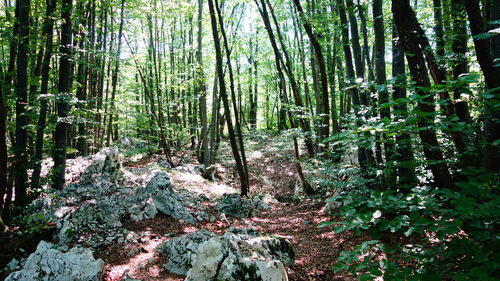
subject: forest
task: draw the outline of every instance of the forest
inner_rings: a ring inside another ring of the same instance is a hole
[[[500,210],[500,0],[2,0],[0,4],[0,280],[179,280],[198,281],[263,280],[280,281],[337,280],[500,280],[498,222]]]

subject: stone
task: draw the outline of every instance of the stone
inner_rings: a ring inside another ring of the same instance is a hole
[[[195,259],[191,268],[187,274],[186,281],[193,281],[216,280],[221,281],[240,280],[273,281],[288,281],[285,265],[292,265],[294,262],[294,254],[292,245],[289,241],[281,237],[261,235],[259,233],[249,229],[230,229],[222,236],[215,236],[204,242],[199,247]]]
[[[20,262],[16,259],[15,258],[13,259],[7,264],[6,268],[7,272],[12,272],[19,269],[20,265]]]
[[[92,156],[92,161],[90,165],[84,171],[81,176],[80,183],[85,184],[93,184],[97,185],[101,187],[108,187],[114,183],[119,183],[123,178],[123,173],[120,171],[121,167],[121,163],[118,148],[105,148]]]
[[[170,216],[175,219],[184,221],[194,225],[195,219],[191,213],[186,209],[185,205],[188,201],[181,197],[179,193],[175,192],[172,186],[169,178],[167,174],[161,171],[154,171],[155,174],[151,180],[147,185],[145,190],[148,194],[152,194],[152,199],[155,206],[158,211]]]
[[[90,183],[79,183],[69,185],[66,189],[33,201],[29,208],[29,214],[41,214],[49,221],[56,225],[58,242],[65,243],[80,241],[84,246],[97,247],[104,246],[118,242],[135,241],[124,238],[119,232],[123,230],[122,220],[128,216],[133,221],[153,218],[160,212],[170,216],[177,220],[193,224],[197,221],[210,220],[205,206],[201,204],[201,200],[195,195],[186,190],[174,188],[167,174],[159,170],[153,170],[147,178],[151,179],[145,185],[131,186],[123,186],[118,183],[122,180],[115,180],[106,186]],[[107,174],[113,169],[103,168]],[[91,181],[92,177],[88,176],[86,181]],[[115,163],[115,169],[121,165]],[[92,168],[93,172],[99,169]]]
[[[352,199],[350,198],[346,198],[344,197],[341,189],[337,189],[334,193],[330,198],[326,199],[326,203],[324,207],[323,208],[323,212],[327,214],[332,216],[337,214],[340,208],[345,205],[352,203]]]
[[[254,212],[260,210],[266,210],[271,207],[263,201],[259,196],[254,196],[250,199],[239,194],[235,193],[226,193],[221,196],[217,201],[215,208],[220,214],[225,214],[226,216],[240,218],[247,218],[253,216]]]
[[[92,253],[89,249],[79,247],[75,247],[66,252],[55,249],[53,245],[42,240],[37,247],[36,251],[28,257],[25,264],[21,270],[11,273],[6,279],[6,281],[29,281],[33,280],[52,281],[63,281],[82,280],[89,281],[101,279],[104,267],[104,263],[101,259],[95,260]]]
[[[169,259],[168,260],[164,267],[170,272],[182,275],[186,275],[192,264],[198,250],[199,245],[216,235],[205,230],[201,230],[201,231],[190,233],[181,237],[171,239],[166,241],[159,246],[158,251]]]

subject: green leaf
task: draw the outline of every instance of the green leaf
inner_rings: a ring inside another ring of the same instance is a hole
[[[348,227],[344,225],[340,225],[342,226],[338,226],[333,228],[333,232],[338,233],[340,233],[346,230],[347,228],[348,230]]]
[[[329,227],[335,224],[335,222],[327,221],[322,221],[324,222],[320,222],[317,226],[318,228]]]

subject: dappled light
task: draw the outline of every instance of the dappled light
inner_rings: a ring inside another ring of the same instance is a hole
[[[0,280],[183,281],[488,280],[497,280],[500,271],[498,234],[500,164],[500,0],[36,0],[0,0]]]

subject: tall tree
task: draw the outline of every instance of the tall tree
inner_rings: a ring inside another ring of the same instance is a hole
[[[389,93],[385,84],[386,82],[386,72],[385,49],[385,34],[382,0],[374,0],[372,8],[373,16],[373,22],[375,38],[374,55],[376,81],[378,94],[378,101],[380,109],[379,111],[380,117],[385,124],[391,121],[391,115],[389,103]],[[385,169],[386,179],[390,185],[394,184],[396,179],[393,171],[394,147],[392,138],[384,134],[382,136],[385,142],[384,147],[386,165]]]
[[[120,21],[117,42],[117,49],[115,53],[114,60],[115,63],[112,78],[112,87],[111,96],[110,111],[108,119],[108,125],[106,145],[108,146],[110,145],[111,137],[113,129],[113,122],[116,109],[115,108],[115,101],[118,78],[120,62],[120,57],[122,42],[123,31],[124,19],[124,10],[125,0],[122,0],[120,8]]]
[[[41,163],[43,155],[44,135],[46,124],[46,119],[48,108],[48,89],[50,70],[50,63],[52,55],[53,43],[53,33],[54,17],[57,1],[55,0],[46,0],[46,16],[44,26],[46,39],[45,46],[45,52],[43,60],[41,74],[42,76],[40,94],[40,107],[37,126],[35,145],[35,150],[33,162],[34,166],[31,181],[32,190],[38,188],[40,181]]]
[[[500,112],[496,106],[499,102],[500,90],[500,65],[497,60],[500,56],[500,40],[498,35],[494,36],[491,41],[483,36],[487,31],[485,23],[488,19],[484,20],[481,14],[480,4],[478,0],[465,0],[465,8],[468,16],[470,28],[473,38],[477,59],[483,73],[488,92],[485,100],[484,113],[485,147],[483,157],[483,164],[484,168],[490,171],[497,172],[500,170],[498,163],[500,156],[500,146],[494,144],[500,137]],[[499,4],[497,0],[491,2],[492,6],[489,22],[493,22],[492,26],[498,26],[497,20],[500,20],[500,12],[498,12],[498,6],[492,4]]]
[[[214,0],[208,0],[211,22],[213,36],[216,54],[216,64],[218,76],[218,83],[220,90],[220,94],[223,101],[224,108],[230,141],[231,147],[240,179],[241,189],[241,195],[247,196],[249,188],[249,181],[242,160],[242,156],[238,148],[238,144],[236,138],[236,134],[234,131],[231,115],[229,100],[226,89],[224,75],[223,67],[222,50],[220,42],[216,12],[214,4]],[[219,21],[221,21],[220,12],[216,11],[219,16]],[[222,22],[218,23],[222,26]],[[215,1],[217,5],[217,1]]]
[[[202,44],[203,28],[203,0],[198,0],[198,14],[197,25],[198,29],[197,38],[197,47],[196,56],[197,62],[195,84],[196,82],[196,91],[198,92],[199,104],[199,110],[202,133],[201,131],[201,148],[202,146],[200,161],[204,166],[204,173],[205,177],[209,177],[210,172],[210,154],[208,134],[207,100],[206,98],[207,92],[204,72],[203,69],[203,48]]]
[[[59,69],[59,75],[58,94],[56,104],[58,119],[56,126],[55,133],[54,158],[53,179],[53,188],[60,190],[64,188],[65,180],[66,155],[68,140],[68,129],[69,125],[68,116],[70,109],[70,89],[72,73],[71,72],[71,60],[72,52],[71,48],[72,44],[72,26],[71,17],[73,0],[62,0],[61,15],[62,22],[61,31],[61,37]]]
[[[321,86],[321,98],[318,102],[322,103],[321,112],[317,112],[317,114],[322,120],[320,127],[319,134],[320,141],[326,139],[329,135],[330,106],[329,105],[328,80],[325,61],[322,48],[317,36],[314,32],[311,23],[304,13],[300,0],[292,0],[302,21],[304,27],[314,50],[315,57],[317,62],[320,74]],[[327,151],[328,147],[328,142],[324,146],[320,146],[322,151]]]
[[[406,101],[407,95],[405,87],[406,83],[405,62],[404,53],[398,33],[396,25],[393,22],[392,27],[392,75],[396,84],[393,90],[394,112],[395,119],[405,120],[408,116],[408,106]],[[417,178],[415,174],[415,169],[413,149],[411,143],[412,140],[410,135],[406,132],[401,132],[396,135],[396,157],[397,162],[396,166],[398,178],[398,185],[403,188],[412,188],[417,182]]]
[[[28,164],[26,152],[27,140],[27,130],[28,120],[26,106],[27,108],[28,74],[28,61],[30,25],[30,0],[19,0],[19,10],[17,19],[19,22],[19,40],[17,56],[16,87],[16,143],[14,151],[16,160],[15,159],[16,170],[15,181],[16,205],[24,205],[27,199],[26,189]]]
[[[423,147],[425,157],[429,163],[428,165],[433,174],[436,185],[443,188],[454,188],[453,181],[437,139],[435,128],[433,127],[435,110],[434,100],[434,96],[424,89],[429,89],[431,85],[429,79],[424,57],[424,52],[419,44],[418,31],[421,28],[416,20],[416,16],[410,5],[409,0],[392,0],[392,9],[400,40],[406,55],[412,77],[415,82],[417,87],[415,91],[420,97],[417,103],[419,108],[422,113],[418,120],[419,134]]]

